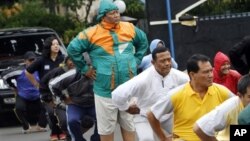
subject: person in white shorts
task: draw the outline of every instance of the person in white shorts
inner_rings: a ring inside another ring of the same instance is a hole
[[[238,116],[241,111],[250,103],[250,75],[248,74],[247,74],[240,79],[238,83],[238,90],[237,95],[239,96],[236,96],[225,101],[220,105],[213,110],[208,113],[197,120],[194,127],[194,131],[202,141],[204,140],[209,141],[228,141],[230,137],[230,132],[229,128],[231,124],[237,125],[238,123]]]
[[[137,134],[139,141],[155,141],[156,139],[149,123],[148,122],[146,115],[147,110],[152,106],[155,102],[163,97],[162,91],[166,92],[173,88],[183,84],[189,81],[188,75],[182,72],[171,67],[171,57],[169,49],[165,47],[158,47],[153,50],[152,55],[153,60],[152,61],[153,66],[150,67],[135,77],[119,86],[112,92],[112,96],[113,104],[118,107],[121,111],[125,111],[132,114],[135,114],[134,122]],[[170,128],[164,129],[169,133],[171,133],[172,124],[172,120],[171,113],[161,119],[162,125],[166,125]]]
[[[117,124],[120,124],[123,141],[135,141],[135,135],[133,121],[133,115],[128,113],[119,111],[119,109],[112,104],[111,93],[116,87],[137,75],[137,67],[140,63],[148,48],[148,42],[146,34],[140,29],[131,23],[127,22],[121,21],[119,10],[115,3],[109,0],[100,0],[100,4],[97,17],[97,24],[81,31],[73,40],[71,40],[67,48],[67,52],[76,66],[80,71],[81,73],[89,78],[94,80],[93,89],[95,94],[95,98],[98,132],[100,135],[102,141],[114,141],[114,132]],[[82,55],[86,51],[89,55],[93,66],[89,66],[84,62],[84,58]]]

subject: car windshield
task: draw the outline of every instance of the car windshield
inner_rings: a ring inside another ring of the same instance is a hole
[[[42,35],[40,34],[38,35],[26,35],[11,37],[0,38],[0,57],[9,57],[14,56],[16,57],[21,56],[27,51],[34,51],[37,55],[41,55],[44,42],[47,37],[52,36],[47,34]]]
[[[17,33],[15,34],[11,34],[5,33],[2,37],[0,33],[0,73],[10,67],[20,65],[20,63],[23,63],[23,55],[28,51],[33,51],[38,56],[42,54],[42,51],[45,39],[52,36],[57,37],[59,37],[55,34],[51,33],[48,32],[44,33],[38,32],[40,33],[29,33],[21,34]],[[60,39],[59,40],[59,44],[61,45],[60,50],[63,54],[65,53],[64,46]]]
[[[0,90],[3,89],[8,89],[7,84],[5,84],[1,77],[2,77],[1,74],[6,71],[8,71],[14,68],[24,65],[24,61],[23,56],[27,51],[33,51],[39,57],[42,53],[44,43],[47,38],[52,36],[57,38],[61,47],[60,48],[60,52],[65,55],[66,55],[66,49],[61,40],[55,31],[48,28],[14,28],[12,29],[0,29]]]

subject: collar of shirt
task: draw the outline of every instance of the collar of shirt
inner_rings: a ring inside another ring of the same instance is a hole
[[[100,25],[105,29],[110,30],[115,29],[119,29],[120,28],[120,24],[119,23],[117,24],[112,23],[108,23],[104,21],[101,21]]]
[[[158,73],[154,66],[154,65],[149,66],[151,67],[153,74],[154,75],[162,79],[163,80],[164,80],[171,74],[172,68],[170,70],[168,74],[164,77],[160,74]]]
[[[190,83],[191,82],[187,83],[185,87],[186,87],[187,93],[189,96],[196,95],[200,95],[198,93],[193,90],[190,84]],[[206,95],[209,94],[207,95],[212,95],[211,90],[211,88],[213,85],[209,87],[206,93]]]

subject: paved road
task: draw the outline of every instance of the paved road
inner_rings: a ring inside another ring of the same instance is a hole
[[[49,141],[49,135],[50,131],[44,132],[39,132],[27,134],[22,134],[21,129],[23,129],[19,126],[9,126],[7,127],[0,127],[0,141]],[[91,136],[93,132],[93,128],[84,134],[85,139],[87,139],[87,141],[90,141],[90,136]],[[122,141],[120,133],[118,127],[115,134],[115,141]]]
[[[39,132],[27,134],[22,134],[21,126],[8,126],[6,127],[0,127],[0,141],[49,141],[49,135],[50,131],[44,132]],[[122,141],[120,131],[118,127],[115,134],[115,141]],[[91,136],[93,132],[93,128],[84,134],[85,139],[87,139],[87,141],[90,141],[90,136]]]
[[[4,126],[0,126],[0,141],[49,141],[49,139],[50,131],[44,132],[39,132],[27,134],[22,134],[22,128],[17,120],[14,115],[12,115],[8,117],[7,118]],[[116,129],[115,134],[114,141],[122,141],[121,132],[120,134],[120,129],[119,124]],[[90,141],[90,136],[91,136],[93,132],[93,128],[90,129],[90,130],[83,135],[87,141]]]
[[[49,139],[50,131],[44,132],[39,132],[27,134],[22,134],[22,128],[16,118],[15,115],[11,115],[5,118],[6,122],[4,122],[4,125],[0,126],[0,141],[49,141]],[[115,132],[115,141],[122,141],[119,126],[118,126]],[[87,139],[87,141],[90,141],[90,136],[91,136],[93,132],[93,128],[92,127],[89,131],[84,134],[85,139]]]

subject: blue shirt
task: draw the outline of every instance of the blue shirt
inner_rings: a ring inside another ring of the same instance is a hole
[[[17,80],[17,85],[18,95],[23,98],[29,100],[34,101],[32,100],[36,100],[40,98],[40,94],[38,89],[29,81],[25,74],[25,70],[17,77],[16,82]],[[32,75],[34,75],[36,80],[39,81],[38,73],[36,72]]]

